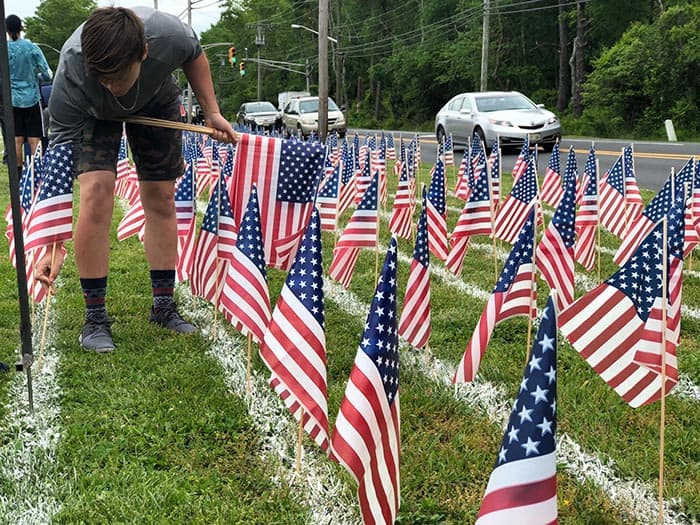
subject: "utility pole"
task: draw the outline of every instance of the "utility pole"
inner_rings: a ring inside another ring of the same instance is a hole
[[[258,24],[256,27],[256,35],[257,57],[257,100],[260,101],[262,100],[261,95],[262,72],[261,59],[261,47],[265,47],[265,39],[262,25]]]
[[[192,96],[193,96],[191,84],[188,79],[187,88],[188,95],[187,110],[187,122],[190,123],[192,122],[192,106],[193,108]],[[187,16],[188,24],[191,28],[192,20],[192,0],[187,0]]]
[[[480,91],[487,91],[487,85],[488,63],[489,41],[489,0],[484,0],[483,26],[482,33],[482,49],[481,64],[480,87]]]
[[[319,83],[319,117],[318,121],[319,137],[322,143],[325,142],[328,124],[328,30],[329,0],[319,0]]]

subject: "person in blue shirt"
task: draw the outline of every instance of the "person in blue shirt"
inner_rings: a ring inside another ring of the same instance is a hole
[[[33,155],[44,133],[40,103],[40,79],[47,81],[52,79],[52,72],[42,52],[37,45],[20,36],[23,29],[21,19],[15,15],[11,15],[6,18],[6,27],[9,38],[8,43],[9,66],[10,72],[12,103],[15,128],[15,145],[19,172],[21,173],[23,161],[23,146],[26,139]]]

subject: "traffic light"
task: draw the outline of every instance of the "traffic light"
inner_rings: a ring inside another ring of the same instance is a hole
[[[229,47],[228,52],[228,58],[229,64],[233,67],[237,60],[236,57],[236,48],[234,47]]]
[[[240,65],[239,66],[240,76],[243,77],[246,75],[246,65],[245,61],[241,61]]]

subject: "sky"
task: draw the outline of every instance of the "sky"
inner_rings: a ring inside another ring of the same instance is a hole
[[[222,9],[219,5],[224,2],[214,0],[192,0],[192,26],[196,32],[200,34],[218,21]],[[15,14],[23,19],[29,16],[34,16],[36,9],[42,0],[4,0],[5,15]],[[158,9],[173,14],[180,16],[183,21],[187,21],[186,13],[187,5],[187,0],[157,0]],[[98,7],[113,6],[131,7],[139,5],[154,6],[154,0],[97,0]]]

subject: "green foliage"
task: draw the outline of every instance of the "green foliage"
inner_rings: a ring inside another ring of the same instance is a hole
[[[636,24],[627,31],[617,43],[603,53],[594,63],[594,69],[584,86],[584,96],[585,108],[582,120],[589,133],[600,135],[632,135],[636,137],[663,137],[663,120],[671,118],[680,137],[696,137],[700,129],[699,125],[698,94],[696,83],[697,65],[700,61],[698,34],[700,30],[700,5],[687,5],[671,8],[650,25]]]
[[[54,50],[60,50],[64,42],[73,32],[89,15],[97,6],[96,0],[42,0],[36,11],[34,16],[26,18],[24,22],[27,37],[36,43],[47,44],[41,48],[54,72],[58,64],[58,53]]]

